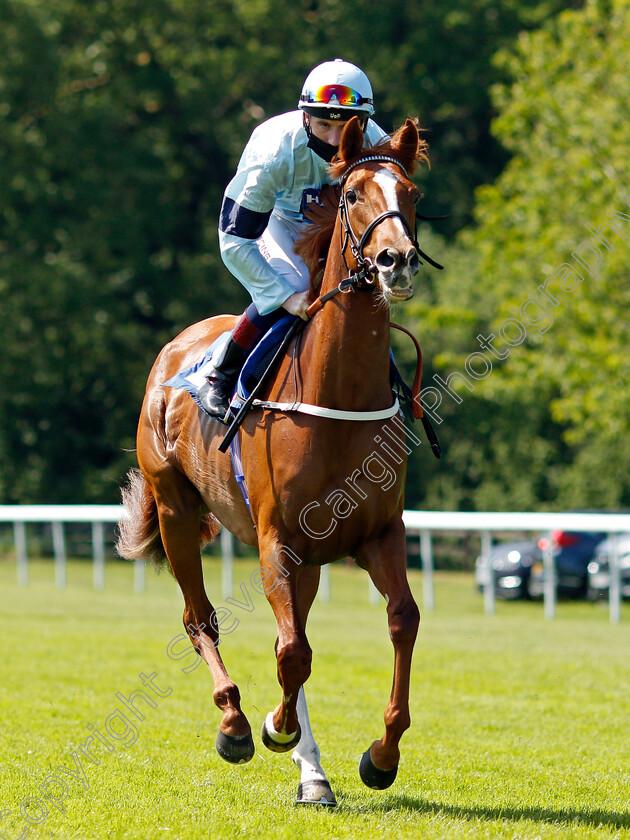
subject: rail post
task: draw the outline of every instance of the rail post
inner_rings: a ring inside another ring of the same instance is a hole
[[[618,538],[618,534],[610,534],[611,548],[609,559],[609,572],[610,576],[609,593],[609,614],[611,623],[619,623],[621,616],[621,587]]]
[[[233,535],[227,529],[223,527],[220,533],[220,541],[222,557],[222,588],[223,598],[226,599],[233,596],[233,578],[234,550]]]
[[[55,586],[59,589],[65,589],[67,584],[66,563],[66,551],[64,531],[64,524],[60,521],[55,521],[51,523],[53,548],[55,568]]]
[[[16,554],[17,578],[19,586],[28,586],[29,581],[26,533],[25,522],[21,521],[17,521],[13,523],[14,539]]]
[[[547,540],[543,552],[544,583],[543,587],[544,607],[544,614],[546,619],[551,620],[555,618],[556,610],[556,587],[557,585],[555,564],[551,540]]]
[[[420,541],[421,563],[423,578],[423,606],[429,612],[434,611],[435,607],[434,586],[434,578],[433,574],[434,568],[432,546],[432,538],[430,530],[425,529],[420,532]]]
[[[102,521],[94,521],[92,525],[93,561],[93,588],[97,590],[103,590],[105,585],[105,559],[104,536],[104,525]]]
[[[490,531],[481,531],[481,555],[486,559],[488,574],[483,590],[484,598],[484,611],[486,615],[494,615],[496,610],[495,586],[494,573],[492,565],[492,535]]]

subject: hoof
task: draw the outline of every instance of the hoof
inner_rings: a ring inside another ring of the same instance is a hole
[[[228,762],[234,764],[243,764],[249,762],[253,757],[255,750],[253,739],[251,733],[243,736],[233,736],[219,731],[216,740],[216,750],[221,757]]]
[[[267,723],[267,719],[262,723],[261,738],[264,745],[270,750],[274,752],[281,753],[286,752],[294,748],[300,740],[301,736],[301,730],[299,724],[297,730],[289,740],[281,741],[274,740],[271,735]],[[267,716],[271,719],[272,712]],[[280,733],[273,733],[278,737]],[[280,735],[280,737],[288,737]]]
[[[329,784],[325,781],[320,781],[314,780],[301,783],[298,788],[296,805],[319,805],[329,807],[335,807],[337,803]]]
[[[383,770],[375,766],[370,755],[370,748],[362,756],[359,766],[360,777],[366,786],[372,789],[383,790],[391,786],[396,778],[398,767],[388,770]]]

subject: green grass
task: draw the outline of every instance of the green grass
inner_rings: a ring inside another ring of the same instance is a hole
[[[620,625],[611,626],[605,605],[560,603],[555,621],[545,621],[541,603],[498,603],[496,616],[486,617],[470,575],[436,574],[436,611],[424,614],[414,662],[411,730],[404,736],[399,776],[391,789],[379,793],[363,787],[356,768],[361,754],[382,731],[382,715],[390,689],[392,656],[383,606],[369,607],[366,577],[356,569],[333,567],[331,604],[315,603],[308,630],[315,661],[307,692],[314,729],[339,806],[334,812],[294,807],[298,776],[289,756],[267,753],[256,736],[265,713],[279,701],[273,653],[276,626],[263,596],[253,594],[254,613],[236,611],[240,624],[222,645],[224,659],[239,688],[257,740],[257,754],[246,767],[227,766],[213,750],[219,714],[212,703],[212,682],[202,666],[187,675],[180,670],[195,659],[175,661],[166,656],[167,643],[181,632],[182,599],[171,577],[149,573],[147,593],[134,594],[130,565],[108,563],[106,591],[92,591],[90,563],[69,563],[67,590],[54,589],[52,563],[31,562],[31,585],[21,590],[16,584],[14,564],[0,561],[2,660],[0,668],[0,811],[12,809],[0,819],[0,837],[18,838],[26,826],[19,805],[40,825],[31,826],[29,838],[184,838],[440,838],[630,838],[630,738],[628,734],[630,626],[627,606]],[[89,736],[88,724],[103,732],[107,717],[123,706],[115,695],[142,688],[138,675],[154,673],[160,690],[172,689],[136,723],[138,736],[133,746],[94,750],[100,764],[84,763],[88,787],[67,775],[67,797],[59,811],[49,802],[45,818],[37,803],[47,779],[59,766],[74,769],[71,753]],[[216,607],[221,604],[219,563],[206,563],[207,588]],[[237,584],[248,579],[254,565],[244,560],[236,565]],[[422,603],[421,574],[410,574],[418,602]]]

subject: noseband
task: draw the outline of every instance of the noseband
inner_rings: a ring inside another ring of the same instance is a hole
[[[349,174],[356,168],[368,162],[388,162],[393,163],[401,169],[408,180],[409,176],[405,167],[393,157],[385,155],[371,155],[362,158],[349,165],[340,178],[339,183],[342,189],[339,205],[339,218],[343,230],[342,247],[342,253],[345,265],[349,272],[350,287],[357,287],[373,284],[377,268],[364,257],[364,250],[375,228],[388,218],[396,218],[400,220],[418,255],[435,268],[442,269],[441,265],[433,260],[424,252],[420,249],[417,239],[417,219],[429,219],[434,217],[427,217],[416,214],[416,230],[412,229],[411,225],[405,215],[400,210],[389,210],[382,213],[370,222],[359,238],[355,232],[350,220],[346,194],[344,187]],[[345,254],[348,245],[357,264],[357,272],[352,272],[347,263]]]

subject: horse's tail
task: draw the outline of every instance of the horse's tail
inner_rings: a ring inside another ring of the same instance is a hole
[[[119,524],[119,530],[116,549],[119,556],[131,560],[151,560],[157,568],[165,563],[167,559],[160,531],[156,500],[150,487],[140,470],[132,469],[128,473],[126,486],[121,489],[122,500],[126,515]],[[205,513],[200,520],[200,546],[210,542],[218,535],[221,525],[212,513]]]
[[[159,526],[156,500],[140,469],[131,469],[127,477],[127,483],[121,490],[122,500],[126,515],[120,522],[116,549],[119,556],[131,560],[150,560],[159,567],[166,559]]]

